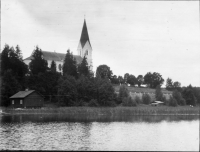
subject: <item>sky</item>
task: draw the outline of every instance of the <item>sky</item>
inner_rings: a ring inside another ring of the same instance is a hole
[[[95,71],[98,66],[104,64],[108,65],[116,76],[127,73],[135,75],[136,77],[140,74],[144,76],[147,72],[159,72],[165,80],[169,77],[174,81],[179,81],[183,87],[190,84],[193,86],[200,86],[200,40],[199,9],[199,1],[134,1],[130,0],[125,1],[119,0],[1,0],[1,52],[6,44],[15,47],[16,45],[20,46],[24,58],[29,57],[37,45],[44,51],[54,51],[62,53],[66,53],[68,48],[76,56],[84,20],[85,17],[90,40],[93,50],[93,70]]]

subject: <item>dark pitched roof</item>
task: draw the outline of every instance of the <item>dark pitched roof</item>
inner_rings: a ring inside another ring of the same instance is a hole
[[[35,91],[36,90],[29,90],[27,91],[20,91],[9,98],[12,98],[10,99],[15,98],[24,98]]]
[[[65,57],[66,54],[64,53],[51,52],[47,51],[42,51],[44,59],[46,60],[50,60],[53,61],[51,60],[58,61],[64,61]],[[73,55],[77,62],[77,64],[80,64],[82,61],[82,57],[77,55]],[[30,60],[34,58],[31,56],[25,59],[23,60]]]
[[[91,47],[91,43],[90,42],[88,33],[85,19],[84,18],[84,22],[83,26],[80,40],[82,48],[83,48],[86,42],[88,41]]]

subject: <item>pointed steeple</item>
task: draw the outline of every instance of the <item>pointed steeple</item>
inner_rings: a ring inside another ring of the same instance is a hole
[[[85,19],[84,18],[84,22],[81,35],[80,42],[82,47],[82,49],[88,40],[89,43],[91,47],[91,43],[90,42],[88,33]]]

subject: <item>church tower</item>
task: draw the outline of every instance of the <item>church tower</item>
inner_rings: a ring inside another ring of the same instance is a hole
[[[90,42],[87,28],[85,19],[84,18],[84,22],[81,35],[80,40],[77,51],[77,54],[81,56],[83,58],[85,55],[87,59],[88,65],[90,68],[90,70],[93,70],[92,55],[92,47]]]

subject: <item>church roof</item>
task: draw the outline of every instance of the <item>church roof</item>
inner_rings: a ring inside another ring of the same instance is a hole
[[[47,51],[42,51],[44,59],[46,60],[50,60],[53,61],[51,60],[58,61],[64,61],[65,57],[66,54],[64,53],[51,52]],[[73,55],[77,62],[77,64],[80,64],[82,61],[82,57],[78,55]],[[31,56],[25,59],[23,60],[30,60],[34,58]]]
[[[89,43],[91,47],[91,44],[89,38],[88,32],[85,19],[84,18],[84,22],[81,35],[80,42],[82,47],[82,49],[88,40]]]

